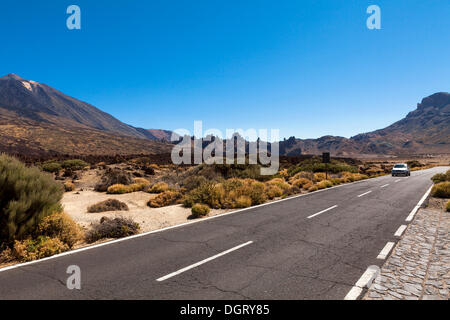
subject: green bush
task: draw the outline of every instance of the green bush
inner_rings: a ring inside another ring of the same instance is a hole
[[[62,199],[63,190],[60,184],[54,181],[51,175],[42,172],[36,167],[29,168],[15,158],[5,155],[0,155],[0,242],[10,242],[21,239],[32,233],[43,218],[53,213],[61,210],[60,200]]]
[[[431,191],[431,195],[435,197],[442,198],[450,198],[450,181],[444,181],[446,182],[441,182],[437,184],[434,185]]]
[[[48,216],[43,219],[39,224],[35,233],[35,237],[41,236],[45,236],[51,238],[56,238],[66,245],[71,248],[81,239],[82,233],[78,226],[67,214],[62,212],[58,212]]]
[[[441,182],[450,181],[450,170],[449,170],[445,173],[439,173],[434,175],[431,179],[432,180],[434,184],[436,184]]]
[[[65,169],[80,170],[87,166],[89,166],[89,164],[82,160],[78,159],[74,159],[72,160],[67,160],[63,161],[62,166]]]
[[[55,173],[59,172],[62,168],[61,164],[57,162],[47,162],[42,165],[42,170],[48,172]]]
[[[357,173],[359,169],[355,166],[352,166],[342,162],[334,161],[328,164],[322,163],[318,160],[306,160],[294,167],[292,167],[288,170],[289,176],[293,177],[296,173],[304,171],[307,172],[324,172],[326,171],[330,173],[338,173],[346,171],[348,172]]]
[[[28,239],[20,241],[16,240],[12,249],[7,251],[6,253],[2,253],[3,257],[2,256],[3,260],[8,260],[12,261],[16,260],[26,262],[47,257],[69,250],[68,245],[63,243],[60,239],[56,238],[52,238],[45,236],[40,236],[35,239]],[[5,259],[5,255],[9,255],[10,259]]]
[[[205,216],[210,212],[210,208],[206,205],[202,204],[194,204],[191,210],[193,218],[198,218],[200,217]]]

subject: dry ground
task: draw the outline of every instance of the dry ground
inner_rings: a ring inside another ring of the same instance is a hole
[[[146,232],[191,221],[187,218],[191,215],[191,208],[185,208],[181,205],[175,205],[159,208],[151,208],[147,206],[148,200],[157,195],[143,192],[135,192],[126,194],[116,195],[96,192],[92,190],[87,190],[83,191],[77,191],[65,193],[62,202],[65,212],[69,214],[79,225],[88,230],[92,223],[96,223],[104,216],[113,218],[119,216],[130,217],[141,226],[141,232]],[[92,205],[108,199],[117,199],[127,204],[130,211],[113,211],[97,213],[88,213],[87,208]],[[213,210],[209,214],[209,216],[215,215],[226,212],[227,210]]]

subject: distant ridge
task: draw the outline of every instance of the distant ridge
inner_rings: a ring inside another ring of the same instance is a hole
[[[439,92],[422,99],[422,102],[417,105],[417,109],[409,113],[406,117],[383,129],[367,133],[359,134],[349,139],[343,137],[331,136],[326,136],[316,139],[297,139],[293,137],[280,142],[280,152],[285,155],[314,154],[318,154],[322,152],[330,152],[334,155],[343,156],[366,154],[385,154],[389,155],[400,154],[423,154],[427,153],[440,154],[450,154],[450,94],[447,92]]]

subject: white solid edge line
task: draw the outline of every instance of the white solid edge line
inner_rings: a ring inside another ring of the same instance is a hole
[[[172,229],[178,228],[192,224],[202,222],[221,217],[226,216],[240,212],[245,211],[272,204],[314,194],[319,192],[323,192],[332,189],[351,185],[388,177],[387,175],[378,177],[366,179],[343,184],[324,189],[319,190],[312,192],[289,197],[282,199],[254,206],[233,211],[221,214],[216,215],[211,217],[203,218],[199,220],[188,222],[180,224],[135,235],[114,240],[109,241],[95,245],[85,247],[69,251],[59,254],[37,260],[32,261],[13,265],[8,267],[0,268],[0,272],[7,271],[13,269],[19,268],[25,266],[34,264],[58,258],[64,256],[74,254],[81,252],[129,240],[136,238],[142,237],[151,234],[162,232]],[[424,170],[430,170],[434,168],[432,168]]]
[[[370,191],[366,192],[357,196],[357,197],[361,197],[368,194],[372,192],[373,191]]]
[[[337,188],[365,182],[380,178],[383,178],[387,176],[383,176],[375,178],[361,180],[353,182],[346,183],[328,188],[315,191],[304,194],[297,195],[274,201],[225,213],[220,214],[213,216],[172,226],[143,233],[110,241],[73,250],[67,251],[63,253],[40,259],[28,262],[13,265],[8,267],[0,268],[0,272],[22,267],[25,266],[58,258],[64,256],[74,254],[85,251],[109,245],[145,236],[156,233],[162,232],[173,229],[218,218],[241,212],[250,210],[284,201],[286,201],[294,199]]]
[[[379,188],[383,188],[390,185],[388,184],[384,184],[386,185],[383,185]]]
[[[423,203],[426,199],[430,193],[433,186],[431,186],[422,197],[418,203],[412,210],[408,216],[405,220],[407,222],[411,222],[413,219],[419,208],[421,207]]]
[[[375,277],[378,269],[369,266],[360,278],[347,294],[344,298],[344,300],[356,300],[360,296],[362,292],[364,287],[368,287],[369,283],[371,283]]]
[[[394,246],[396,244],[393,242],[387,242],[385,246],[381,251],[380,253],[377,257],[377,259],[379,259],[383,260],[387,257]]]
[[[321,214],[328,211],[333,209],[339,206],[337,205],[335,205],[333,206],[321,211],[307,217],[309,219]]]
[[[165,276],[164,276],[157,279],[155,280],[159,282],[166,280],[175,276],[182,273],[206,263],[213,260],[232,252],[250,244],[254,242],[253,241],[249,241],[247,242],[227,250],[208,258],[191,265],[174,272],[171,273]]]
[[[403,233],[406,229],[408,227],[405,225],[401,225],[397,230],[394,235],[394,236],[399,237],[401,237]]]

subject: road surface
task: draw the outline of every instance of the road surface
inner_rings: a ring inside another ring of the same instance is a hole
[[[7,270],[0,270],[0,299],[343,299],[370,265],[382,265],[384,260],[378,258],[388,242],[395,242],[399,239],[394,235],[401,225],[408,224],[404,221],[433,183],[429,180],[433,174],[449,169],[441,167],[411,173],[410,178],[385,176],[344,185],[195,223],[137,237]],[[67,288],[67,268],[71,265],[79,266],[81,271],[81,290]]]

